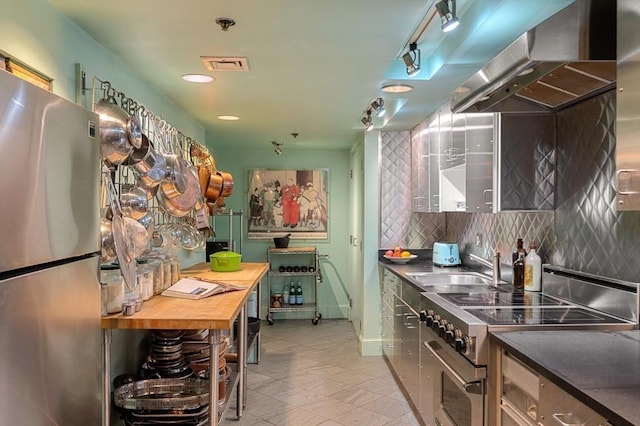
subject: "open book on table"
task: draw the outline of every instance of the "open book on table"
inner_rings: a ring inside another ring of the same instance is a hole
[[[184,277],[162,292],[162,295],[166,296],[191,299],[202,299],[217,294],[238,290],[243,290],[247,287],[218,281],[210,280],[198,277]]]

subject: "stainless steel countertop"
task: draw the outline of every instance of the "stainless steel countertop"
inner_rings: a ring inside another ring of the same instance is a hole
[[[610,332],[609,331],[543,331],[497,332],[490,333],[490,340],[515,354],[518,358],[537,372],[606,418],[615,426],[640,425],[640,330]]]

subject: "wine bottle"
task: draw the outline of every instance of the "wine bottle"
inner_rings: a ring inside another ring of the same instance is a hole
[[[520,253],[524,253],[525,257],[527,254],[523,246],[523,239],[519,238],[517,240],[517,246],[515,250],[513,251],[512,256],[512,264],[516,262],[518,259]]]
[[[296,289],[293,281],[291,281],[289,290],[288,303],[290,305],[295,305],[296,303]]]
[[[303,303],[303,292],[300,281],[298,281],[297,286],[295,290],[295,301],[296,305],[302,305]]]
[[[514,262],[513,267],[513,284],[515,289],[520,289],[520,290],[524,289],[525,262],[524,253],[520,253],[518,259]]]

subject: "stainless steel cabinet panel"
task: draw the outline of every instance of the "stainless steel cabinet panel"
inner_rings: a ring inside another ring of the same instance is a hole
[[[420,340],[419,327],[420,323],[418,313],[403,303],[398,308],[399,315],[396,318],[396,332],[400,338],[400,348],[397,373],[401,380],[402,384],[416,407],[420,407]]]
[[[497,116],[493,114],[465,114],[466,150],[466,212],[478,213],[483,212],[491,213],[493,208],[494,164],[494,147],[497,138],[496,129]]]
[[[500,135],[498,155],[496,159],[498,176],[497,183],[496,211],[539,210],[551,210],[555,208],[556,174],[556,119],[554,115],[548,114],[539,115],[529,114],[502,114],[500,120]]]
[[[493,204],[493,153],[468,153],[466,167],[466,212],[477,213],[484,212],[491,213]]]
[[[605,426],[609,424],[605,418],[544,377],[540,377],[539,424],[546,426],[565,425]]]
[[[617,69],[617,83],[618,91],[616,99],[617,116],[616,121],[616,205],[618,211],[640,211],[640,61],[640,51],[638,47],[640,43],[640,10],[637,4],[637,0],[618,0],[617,33],[617,56],[618,60]]]

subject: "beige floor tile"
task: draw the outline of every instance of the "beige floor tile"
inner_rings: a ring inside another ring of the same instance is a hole
[[[310,320],[277,320],[271,327],[265,322],[261,323],[262,347],[260,364],[249,364],[247,405],[241,419],[235,418],[235,397],[231,401],[222,426],[359,426],[413,426],[419,423],[382,357],[360,355],[357,338],[351,323],[345,320],[323,320],[314,326]]]

